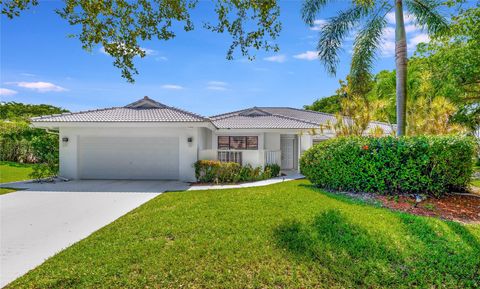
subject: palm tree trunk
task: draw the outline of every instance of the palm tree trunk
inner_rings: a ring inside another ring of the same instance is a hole
[[[395,0],[396,34],[395,54],[396,58],[396,105],[397,127],[397,136],[404,136],[406,132],[406,117],[407,79],[407,48],[405,28],[403,12],[403,5],[402,0]]]

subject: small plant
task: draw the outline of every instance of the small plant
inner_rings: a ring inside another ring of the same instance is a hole
[[[269,177],[278,177],[280,174],[281,167],[277,164],[267,164],[266,166],[265,164],[264,171],[270,170],[271,176]]]
[[[195,175],[198,182],[205,183],[232,183],[256,181],[278,176],[280,172],[280,167],[276,164],[265,165],[265,168],[260,167],[253,167],[249,164],[242,166],[240,164],[233,162],[222,162],[214,160],[200,160],[194,163]]]
[[[40,181],[48,178],[52,178],[56,174],[55,169],[52,169],[52,166],[46,163],[38,163],[33,166],[33,170],[30,174],[29,176],[37,181]]]

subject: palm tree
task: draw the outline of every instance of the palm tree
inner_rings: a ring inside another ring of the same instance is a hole
[[[376,53],[381,43],[382,34],[387,25],[386,15],[393,10],[395,14],[396,25],[395,32],[396,82],[396,94],[397,136],[405,136],[406,124],[406,101],[407,91],[406,87],[407,73],[407,45],[404,20],[404,4],[415,20],[416,24],[425,29],[431,35],[439,32],[447,27],[447,22],[437,9],[441,4],[434,0],[392,0],[388,1],[368,0],[353,0],[350,8],[342,11],[328,20],[326,24],[322,26],[317,48],[319,58],[326,68],[329,74],[335,75],[339,58],[338,53],[346,36],[353,31],[357,31],[355,37],[350,74],[353,86],[360,84],[362,80],[369,76]],[[305,22],[312,26],[318,15],[329,0],[305,0],[302,9],[302,17]]]

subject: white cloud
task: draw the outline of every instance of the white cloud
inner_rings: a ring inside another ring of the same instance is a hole
[[[410,25],[406,25],[405,28],[406,33],[409,33],[414,32],[420,29],[415,25],[413,24],[408,24]]]
[[[299,59],[306,60],[310,61],[315,60],[318,58],[318,53],[315,51],[307,51],[305,52],[300,54],[294,55],[294,58]]]
[[[409,48],[413,49],[420,43],[425,42],[425,43],[430,41],[430,39],[428,35],[424,33],[421,33],[409,39],[408,46]]]
[[[387,17],[387,22],[391,24],[395,24],[396,22],[395,16],[395,12],[393,11],[388,13],[387,12],[386,19]],[[404,12],[404,23],[407,24],[408,24],[414,21],[414,19],[415,19],[413,15],[407,12]]]
[[[35,74],[27,73],[21,73],[22,76],[33,77],[37,76]]]
[[[158,61],[166,61],[169,59],[167,57],[163,56],[158,56],[160,57],[155,57],[155,60]]]
[[[380,44],[380,50],[381,56],[386,57],[390,57],[395,55],[395,41],[385,39],[384,38]]]
[[[387,27],[383,29],[382,38],[380,48],[381,56],[386,57],[390,57],[395,55],[395,27]],[[409,39],[408,46],[407,44],[409,50],[414,49],[416,45],[420,42],[425,42],[425,34],[419,34],[413,37],[409,37],[411,34],[415,35],[420,29],[414,24],[405,25],[405,29],[407,33],[407,39]]]
[[[265,61],[275,62],[280,63],[282,63],[286,61],[286,56],[282,54],[278,54],[280,55],[276,55],[264,58]]]
[[[5,88],[0,88],[0,96],[10,96],[14,95],[18,93],[17,91]]]
[[[206,89],[211,90],[219,91],[223,91],[228,90],[227,85],[228,87],[228,83],[221,81],[209,81],[207,84],[207,85]]]
[[[228,84],[228,83],[220,81],[210,81],[209,80],[208,85],[217,86],[227,86]]]
[[[139,48],[144,51],[147,57],[148,56],[157,55],[158,53],[158,51],[152,49],[141,47]]]
[[[319,31],[322,29],[325,24],[327,24],[327,20],[323,19],[316,19],[318,20],[314,20],[313,26],[310,27],[310,30]]]
[[[47,92],[57,92],[66,91],[67,89],[52,83],[48,82],[45,82],[40,81],[36,82],[11,82],[7,84],[13,84],[19,87],[25,88],[37,91],[42,93]]]
[[[180,90],[184,89],[184,87],[180,85],[172,84],[165,84],[161,86],[163,89],[176,90]]]
[[[387,40],[394,40],[395,38],[395,28],[391,27],[385,27],[383,30],[382,34],[382,38],[386,39]]]

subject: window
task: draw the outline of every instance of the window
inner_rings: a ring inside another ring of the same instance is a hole
[[[258,136],[218,136],[218,149],[221,150],[258,150]]]
[[[222,150],[226,150],[230,149],[229,144],[229,136],[219,136],[218,139],[218,149]]]
[[[226,151],[218,151],[218,155],[217,156],[219,161],[224,162],[235,162],[240,164],[241,166],[242,162],[242,152]]]
[[[256,150],[258,149],[258,137],[256,136],[250,136],[246,137],[246,147],[247,149]]]

